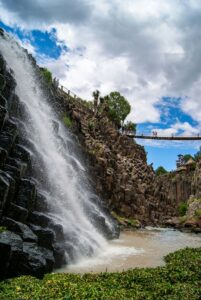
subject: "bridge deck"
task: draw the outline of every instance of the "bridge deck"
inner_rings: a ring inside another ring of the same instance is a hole
[[[182,141],[186,141],[201,140],[201,136],[185,137],[180,137],[176,136],[172,137],[173,136],[169,137],[157,136],[158,137],[153,136],[139,135],[127,134],[128,137],[141,139],[145,139],[162,140],[171,140]]]

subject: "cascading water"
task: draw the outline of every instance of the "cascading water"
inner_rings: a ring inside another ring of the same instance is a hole
[[[29,141],[28,145],[28,149],[31,154],[33,167],[37,175],[37,187],[45,196],[48,201],[50,216],[62,225],[67,243],[66,250],[70,247],[76,260],[83,256],[95,253],[107,245],[106,241],[102,234],[97,230],[90,219],[90,212],[94,212],[97,216],[104,216],[108,226],[112,229],[113,225],[111,221],[101,211],[97,205],[89,199],[94,196],[88,187],[87,176],[84,166],[76,156],[69,150],[75,145],[70,135],[60,122],[40,87],[40,83],[38,79],[37,73],[26,51],[22,48],[12,38],[5,34],[4,38],[0,38],[0,50],[9,67],[13,72],[17,84],[15,92],[19,98],[20,104],[23,109],[23,117],[20,121],[20,127],[25,139]],[[55,124],[59,124],[58,130],[55,130]]]

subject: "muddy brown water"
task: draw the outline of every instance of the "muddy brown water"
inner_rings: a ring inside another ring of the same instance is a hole
[[[131,268],[140,267],[138,268],[147,267],[153,267],[160,266],[165,264],[163,257],[169,253],[187,247],[201,247],[201,234],[186,233],[169,229],[151,228],[145,228],[147,229],[136,231],[128,231],[122,232],[118,240],[114,240],[108,243],[107,247],[94,257],[81,260],[75,264],[69,265],[59,270],[59,272],[64,272],[81,273],[92,272],[96,273],[105,271],[110,272],[126,270]]]

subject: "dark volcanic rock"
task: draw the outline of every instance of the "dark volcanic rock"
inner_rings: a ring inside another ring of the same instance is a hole
[[[35,206],[36,194],[36,190],[35,183],[32,181],[28,179],[22,179],[20,182],[19,190],[16,202],[17,204],[18,205],[23,207],[30,211],[32,211],[33,210]]]
[[[2,168],[4,166],[6,159],[8,155],[8,152],[4,149],[0,147],[0,168]]]
[[[55,235],[53,231],[52,230],[47,228],[43,228],[39,226],[31,224],[30,225],[30,226],[34,233],[37,235],[38,239],[38,245],[44,247],[49,248],[47,249],[52,249],[52,245],[55,239]]]
[[[5,232],[0,233],[0,255],[0,280],[8,275],[10,275],[8,269],[9,269],[9,265],[12,259],[13,253],[22,251],[23,245],[22,240],[19,235],[12,233],[14,232],[7,231],[3,231]]]
[[[51,221],[50,217],[49,217],[43,213],[37,212],[35,212],[35,211],[31,213],[29,217],[29,222],[34,224],[35,225],[39,225],[43,227],[47,227]]]
[[[26,222],[26,221],[28,217],[28,210],[24,208],[13,203],[10,203],[8,208],[5,213],[5,215],[9,217],[14,219],[23,223]]]
[[[4,218],[2,222],[2,225],[6,227],[7,229],[20,235],[23,240],[23,241],[30,242],[37,242],[38,240],[37,236],[33,232],[28,226],[22,223],[16,221],[9,218]]]

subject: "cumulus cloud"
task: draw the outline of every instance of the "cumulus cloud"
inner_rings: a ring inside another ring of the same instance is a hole
[[[194,119],[201,123],[201,103],[200,99],[201,73],[201,33],[200,29],[201,23],[201,5],[195,0],[140,0],[105,0],[101,1],[87,0],[61,0],[55,1],[37,0],[33,1],[17,0],[0,0],[1,18],[5,22],[15,23],[29,29],[45,29],[56,28],[58,43],[63,42],[68,46],[69,52],[64,51],[57,60],[47,59],[43,61],[61,81],[65,85],[79,95],[90,100],[92,91],[98,88],[104,94],[114,90],[119,90],[131,103],[133,109],[129,118],[139,122],[160,122],[160,110],[157,105],[163,102],[163,96],[181,97],[180,108]],[[175,123],[175,127],[168,128],[169,132],[177,133],[178,127]]]

